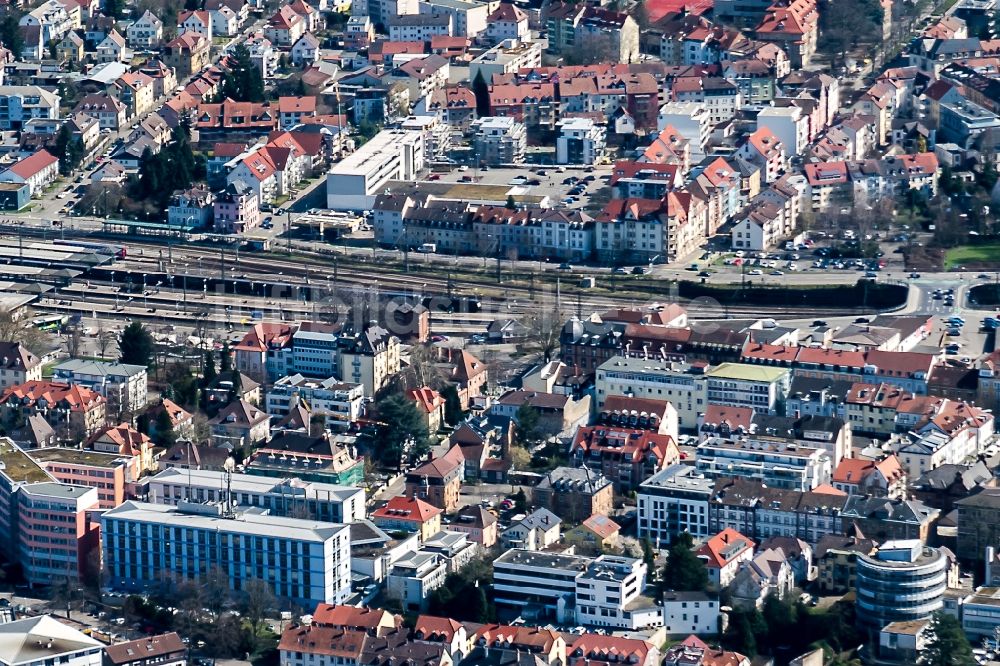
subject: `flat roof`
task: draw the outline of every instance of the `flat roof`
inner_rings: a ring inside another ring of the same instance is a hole
[[[504,553],[494,561],[494,565],[501,564],[515,566],[526,566],[579,571],[584,572],[593,559],[588,557],[526,550],[522,549],[511,549]]]
[[[757,365],[734,363],[723,363],[705,372],[706,376],[747,381],[758,381],[772,383],[789,374],[789,369]]]
[[[345,499],[363,491],[361,487],[315,482],[304,482],[297,478],[283,479],[257,475],[234,473],[231,477],[231,490],[254,493],[286,495],[305,494],[308,489],[310,495],[318,493],[330,495],[342,495]],[[200,487],[225,488],[225,473],[220,471],[170,468],[158,473],[148,479],[147,483],[179,483]]]
[[[691,465],[677,463],[664,469],[640,483],[640,493],[642,488],[671,488],[702,492],[710,494],[714,486],[715,480],[707,477]]]
[[[71,464],[86,465],[111,468],[127,463],[129,458],[120,454],[100,452],[86,449],[79,449],[67,447],[45,447],[47,448],[32,449],[28,455],[38,462],[60,462]]]
[[[81,497],[88,493],[92,493],[96,496],[97,489],[95,487],[70,484],[53,481],[27,484],[21,487],[21,491],[33,495],[63,498],[69,498],[76,499]]]
[[[2,473],[15,482],[33,483],[54,481],[53,477],[26,453],[14,444],[10,438],[0,438],[0,462],[3,466]]]
[[[349,528],[346,524],[334,523],[276,516],[249,511],[238,513],[231,518],[209,513],[211,505],[184,507],[167,506],[134,501],[128,501],[104,513],[104,517],[118,520],[186,527],[210,531],[311,541],[324,541]],[[198,508],[207,511],[203,513],[190,510]]]

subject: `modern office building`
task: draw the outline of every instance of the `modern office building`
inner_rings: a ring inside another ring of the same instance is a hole
[[[663,625],[662,609],[650,598],[644,597],[647,569],[646,564],[640,559],[605,554],[600,556],[589,564],[585,571],[576,578],[576,617],[579,624],[631,631]]]
[[[708,478],[738,478],[758,480],[769,487],[805,491],[830,482],[832,477],[832,466],[830,458],[824,450],[779,442],[711,437],[697,446],[695,468]]]
[[[305,518],[332,523],[350,523],[365,519],[365,490],[359,487],[306,481],[292,477],[279,479],[265,476],[246,474],[230,474],[228,484],[233,501],[238,508],[257,508],[265,510],[272,516]],[[150,503],[177,506],[183,502],[223,502],[227,492],[227,474],[221,471],[203,470],[185,470],[171,468],[145,479],[140,487],[144,500]]]
[[[919,540],[886,541],[873,555],[859,554],[857,558],[857,620],[859,625],[877,630],[891,622],[922,620],[927,619],[936,611],[942,609],[947,580],[948,558],[942,550],[923,546]]]
[[[586,557],[512,549],[505,552],[494,561],[494,581],[495,603],[499,606],[524,608],[527,604],[539,607],[542,612],[554,616],[558,622],[565,623],[575,620],[576,578],[588,568],[593,559]]]
[[[17,537],[18,559],[23,576],[30,586],[49,586],[55,581],[69,581],[75,583],[98,571],[97,561],[92,558],[100,543],[99,526],[91,512],[100,508],[97,488],[54,482],[42,482],[22,485],[17,494],[19,519]]]
[[[383,130],[356,151],[333,166],[327,176],[327,207],[334,210],[363,210],[372,208],[377,195],[381,193],[388,182],[395,180],[413,180],[423,168],[424,162],[423,135],[419,132],[400,130]]]
[[[348,525],[267,515],[258,509],[230,511],[221,504],[197,504],[185,502],[172,506],[130,501],[102,514],[102,528],[104,561],[108,588],[128,592],[150,590],[178,579],[199,580],[211,570],[222,570],[232,591],[238,595],[255,579],[264,582],[278,600],[310,608],[319,603],[344,603],[350,595],[350,554]]]
[[[688,531],[696,541],[706,539],[713,533],[709,529],[709,501],[713,493],[714,480],[689,465],[677,463],[654,475],[640,484],[637,494],[638,508],[637,535],[641,538],[647,538],[655,548],[665,548],[677,534]]]
[[[96,488],[101,509],[110,509],[125,501],[127,488],[130,483],[137,481],[142,472],[140,456],[133,456],[66,447],[47,447],[38,449],[32,449],[30,455],[43,468],[57,480],[64,483]]]

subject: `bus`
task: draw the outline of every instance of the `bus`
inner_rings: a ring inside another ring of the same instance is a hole
[[[33,326],[41,331],[52,332],[59,331],[68,321],[68,316],[56,314],[54,315],[46,315],[38,317],[32,320]]]

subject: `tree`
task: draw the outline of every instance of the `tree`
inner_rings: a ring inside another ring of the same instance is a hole
[[[207,387],[217,378],[217,374],[215,365],[214,354],[212,350],[207,350],[204,355],[203,385]]]
[[[243,604],[244,612],[249,623],[254,640],[258,638],[264,621],[266,612],[275,606],[276,601],[273,592],[268,584],[258,579],[252,579],[245,585]]]
[[[542,431],[540,424],[540,415],[538,409],[526,403],[519,407],[515,415],[516,429],[516,438],[518,443],[523,447],[528,448],[541,442],[544,437]]]
[[[224,76],[222,90],[222,97],[241,102],[263,102],[265,98],[265,88],[260,68],[253,63],[249,49],[242,42],[234,48],[228,57],[229,69]]]
[[[103,0],[103,13],[106,15],[116,19],[119,19],[123,17],[125,7],[124,0]]]
[[[506,208],[512,210],[517,210],[517,205],[513,195],[508,195],[506,202]]]
[[[560,343],[560,338],[564,323],[564,317],[554,308],[548,308],[543,305],[525,318],[522,323],[525,327],[526,335],[524,345],[526,351],[540,354],[543,362],[547,363],[551,360]]]
[[[918,659],[919,666],[973,666],[977,663],[972,652],[972,648],[957,619],[942,611],[937,611],[932,616],[928,626],[925,646]]]
[[[735,617],[731,617],[729,628],[729,635],[727,639],[728,644],[735,650],[750,658],[756,657],[758,648],[756,638],[750,616],[747,612],[734,613]]]
[[[528,469],[531,464],[531,454],[525,447],[517,444],[511,444],[509,451],[509,456],[513,469],[517,471],[522,471]]]
[[[444,420],[449,425],[454,426],[461,422],[463,416],[463,412],[457,386],[453,384],[449,384],[441,391],[442,395],[445,400],[444,411]]]
[[[173,423],[169,413],[165,406],[156,415],[156,427],[155,431],[157,444],[167,448],[171,447],[176,441],[176,434],[174,430]]]
[[[41,331],[33,326],[31,319],[26,310],[18,310],[0,307],[0,341],[18,341],[26,348],[37,355],[43,351],[45,346],[45,336]]]
[[[82,333],[79,324],[72,324],[66,331],[66,340],[67,350],[71,358],[75,358],[78,357],[80,351],[82,340]]]
[[[229,346],[228,342],[224,343],[224,344],[220,354],[220,372],[225,373],[232,370],[232,352]]]
[[[526,513],[528,507],[526,494],[523,488],[518,488],[518,491],[513,495],[515,513]]]
[[[640,542],[642,553],[642,558],[647,567],[647,571],[653,572],[655,564],[655,554],[648,537],[644,537]]]
[[[483,75],[482,69],[479,69],[475,78],[472,83],[472,90],[475,96],[477,116],[490,116],[490,109],[489,86]]]
[[[695,553],[693,549],[693,538],[688,532],[682,532],[676,536],[669,549],[667,561],[663,571],[663,585],[664,589],[675,591],[703,591],[707,589],[709,581],[707,570],[704,563]]]
[[[21,16],[20,12],[12,8],[8,8],[2,15],[0,19],[0,41],[5,47],[11,51],[16,59],[20,59],[24,46],[23,38],[20,30],[19,21]]]
[[[120,361],[125,364],[131,364],[149,367],[153,361],[154,342],[152,336],[146,328],[139,322],[132,322],[123,330],[119,344],[120,352]]]
[[[103,319],[98,319],[95,336],[99,356],[104,360],[106,357],[107,351],[114,339],[114,332],[107,330]]]
[[[426,454],[430,447],[429,434],[414,402],[398,394],[393,394],[378,405],[379,418],[385,425],[382,435],[382,449],[379,453],[383,462],[401,467],[405,459],[416,460]]]

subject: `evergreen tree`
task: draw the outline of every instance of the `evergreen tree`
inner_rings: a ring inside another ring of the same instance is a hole
[[[937,611],[932,615],[928,630],[928,634],[924,649],[919,656],[918,662],[920,666],[973,666],[977,663],[974,657],[971,646],[956,618],[942,611]]]
[[[203,379],[204,386],[208,387],[217,377],[214,355],[213,351],[209,350],[204,353],[204,362]]]
[[[265,98],[265,88],[263,79],[259,68],[253,63],[249,49],[243,44],[238,44],[229,55],[229,70],[225,74],[222,91],[223,97],[227,97],[236,101],[249,102],[262,102]]]
[[[517,492],[513,495],[514,503],[514,509],[515,513],[526,513],[528,508],[526,495],[523,488],[519,488]]]
[[[517,205],[513,195],[508,195],[506,202],[506,208],[513,210],[517,210]]]
[[[444,412],[444,419],[447,424],[452,426],[456,425],[462,420],[463,412],[461,405],[461,401],[456,386],[452,384],[445,387],[442,391],[442,395],[445,399]]]
[[[123,17],[125,5],[124,4],[124,0],[103,0],[103,13],[107,16],[117,19],[119,19]]]
[[[647,567],[647,570],[651,575],[654,570],[655,564],[655,555],[652,546],[648,537],[644,537],[641,541],[642,556],[643,560]]]
[[[489,86],[483,75],[481,68],[472,82],[472,90],[475,96],[476,102],[476,107],[477,115],[481,117],[490,115]]]
[[[81,140],[73,136],[68,123],[63,123],[56,137],[55,153],[59,158],[59,170],[62,175],[70,175],[79,164],[82,159],[85,150]]]
[[[730,620],[730,636],[728,640],[730,646],[738,652],[751,659],[757,655],[757,642],[749,616],[746,612],[740,612]]]
[[[5,47],[11,51],[16,59],[20,59],[24,44],[19,25],[20,13],[16,10],[8,8],[2,15],[0,19],[0,41]]]
[[[232,352],[227,341],[224,344],[220,354],[220,372],[225,373],[232,370]]]
[[[120,363],[139,365],[148,367],[152,365],[154,345],[153,338],[147,329],[140,322],[132,322],[123,330],[119,344],[120,358]]]
[[[165,406],[158,413],[156,419],[156,427],[155,431],[157,444],[168,448],[176,442],[176,435],[171,418]]]
[[[708,586],[709,581],[707,570],[704,563],[695,553],[693,549],[693,539],[689,533],[683,532],[676,536],[668,551],[668,557],[663,573],[663,585],[664,589],[676,591],[704,591]]]
[[[381,402],[378,407],[379,419],[386,424],[382,436],[382,444],[380,455],[384,463],[395,465],[399,468],[407,457],[411,460],[416,460],[426,454],[430,447],[429,434],[417,410],[415,403],[398,394],[394,394]]]
[[[515,415],[516,429],[516,436],[519,443],[524,447],[528,448],[538,443],[544,438],[540,424],[540,416],[537,409],[526,403],[519,407]]]

